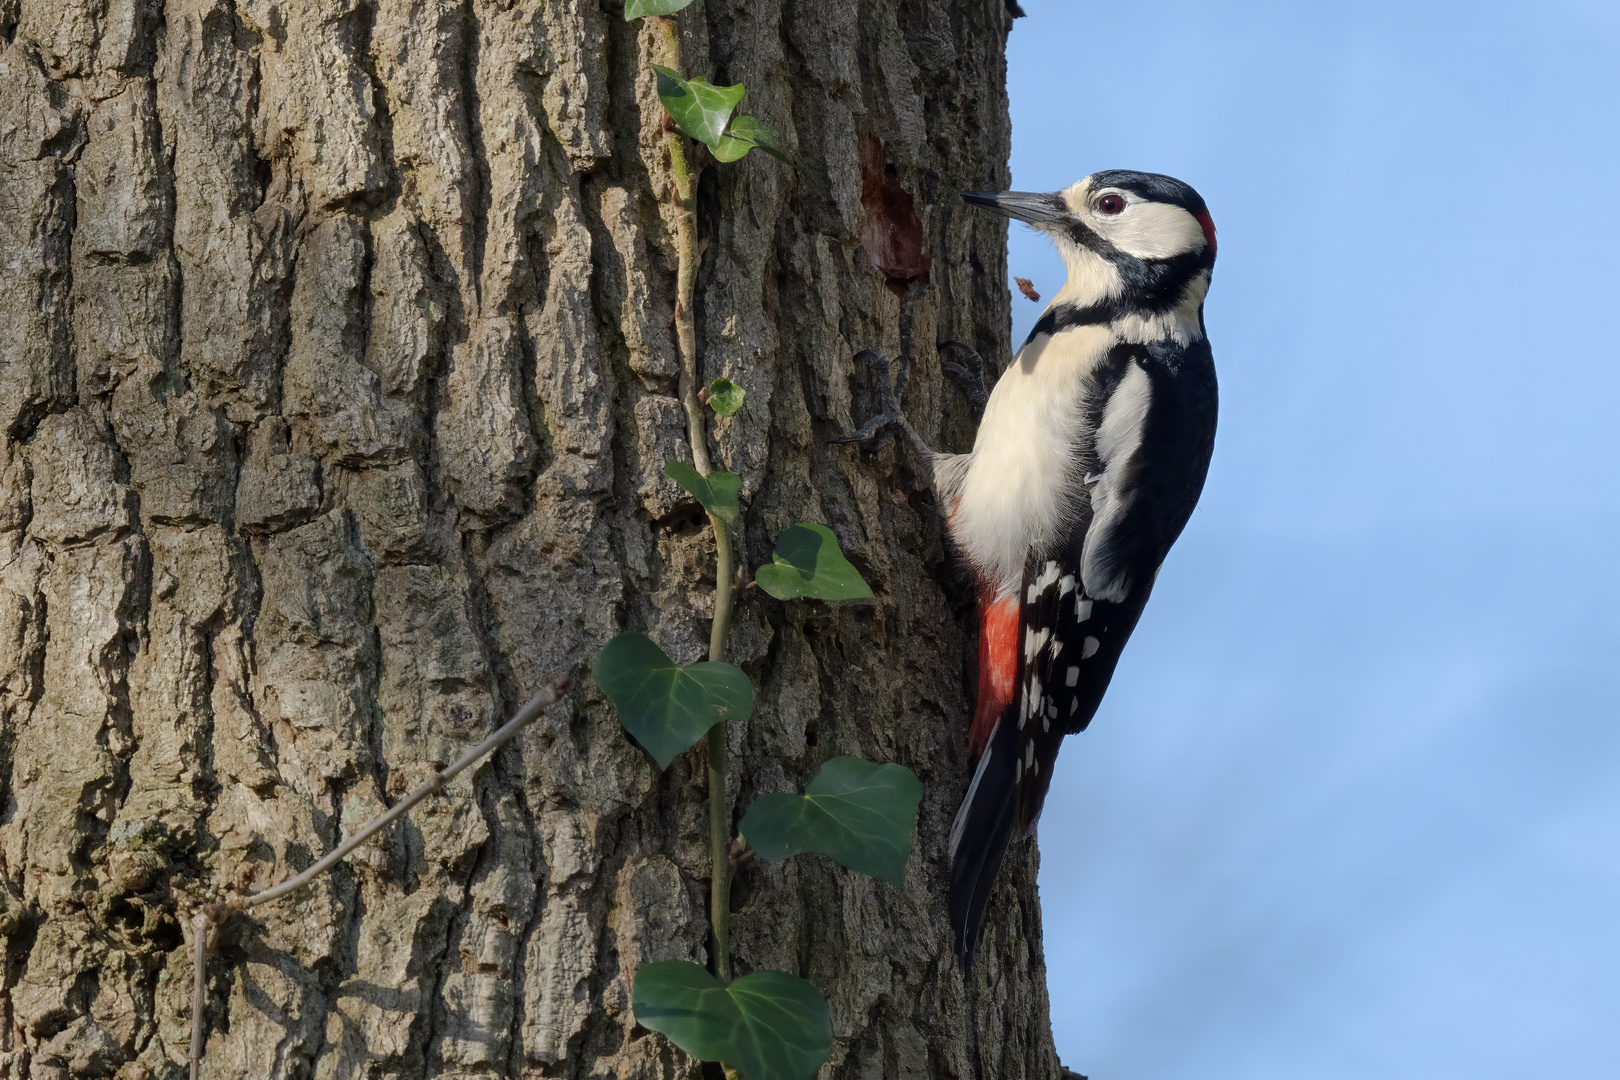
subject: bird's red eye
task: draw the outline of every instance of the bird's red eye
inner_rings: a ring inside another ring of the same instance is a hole
[[[1123,196],[1115,193],[1110,193],[1104,195],[1096,201],[1095,207],[1098,212],[1107,215],[1113,215],[1121,213],[1126,207],[1127,203]]]

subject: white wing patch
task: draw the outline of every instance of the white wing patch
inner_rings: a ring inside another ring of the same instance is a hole
[[[1130,507],[1133,496],[1127,473],[1129,462],[1141,444],[1152,395],[1151,381],[1144,368],[1132,363],[1104,407],[1095,443],[1102,474],[1090,490],[1093,516],[1085,538],[1081,561],[1081,580],[1088,597],[1119,602],[1125,599],[1132,586],[1116,532]]]

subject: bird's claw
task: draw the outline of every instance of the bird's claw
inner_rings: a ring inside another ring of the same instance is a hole
[[[902,356],[898,372],[891,385],[889,360],[878,351],[867,349],[856,353],[854,360],[872,367],[877,374],[883,409],[852,434],[833,438],[828,441],[834,444],[866,443],[871,451],[880,450],[892,440],[893,435],[889,428],[896,424],[904,424],[905,420],[900,403],[909,380],[910,368],[909,357]]]
[[[903,354],[891,387],[890,362],[882,353],[868,349],[857,353],[853,358],[876,371],[883,409],[852,434],[830,439],[833,444],[863,443],[872,451],[880,450],[893,439],[892,426],[906,424],[901,404],[910,375],[909,351]],[[938,344],[942,373],[963,395],[975,420],[982,419],[989,396],[984,375],[985,366],[982,357],[971,347],[958,340],[948,340]],[[944,358],[953,354],[969,362],[972,366]]]
[[[942,374],[957,386],[966,399],[975,420],[982,418],[989,396],[989,392],[984,379],[984,361],[974,349],[962,342],[949,339],[938,346],[942,358],[952,352],[964,355],[964,359],[970,359],[974,366],[970,368],[952,360],[942,359],[941,366]]]

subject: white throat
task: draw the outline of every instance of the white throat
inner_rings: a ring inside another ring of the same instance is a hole
[[[1115,264],[1086,247],[1077,244],[1061,233],[1053,233],[1056,246],[1065,264],[1067,275],[1064,285],[1053,297],[1048,309],[1061,303],[1084,307],[1118,298],[1124,291],[1124,282]]]

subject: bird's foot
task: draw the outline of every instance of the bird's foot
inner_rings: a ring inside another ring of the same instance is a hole
[[[965,397],[975,420],[982,419],[989,395],[984,376],[985,365],[983,360],[974,349],[960,341],[949,340],[941,343],[938,347],[942,359],[941,366],[942,374],[954,384]],[[954,354],[971,363],[971,367],[943,357]]]
[[[832,438],[828,441],[835,444],[863,443],[870,451],[880,450],[893,439],[892,428],[897,425],[911,435],[910,426],[904,415],[901,403],[910,373],[909,357],[902,353],[898,371],[891,385],[889,360],[878,351],[867,349],[857,353],[853,359],[872,368],[877,374],[882,410],[850,435]]]
[[[836,444],[861,443],[870,451],[880,450],[893,439],[893,428],[897,426],[916,443],[921,441],[907,420],[901,404],[910,375],[909,350],[903,351],[892,384],[890,378],[891,362],[881,353],[868,349],[857,353],[853,358],[876,371],[882,410],[853,433],[828,440]],[[960,341],[948,340],[938,345],[942,373],[964,396],[975,421],[982,418],[989,396],[985,378],[985,363],[976,350]]]

